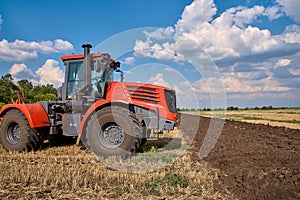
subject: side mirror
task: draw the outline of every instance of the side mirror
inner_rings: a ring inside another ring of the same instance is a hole
[[[114,69],[114,70],[118,68],[120,68],[120,62],[116,61],[112,61],[114,62],[110,63],[110,67]]]

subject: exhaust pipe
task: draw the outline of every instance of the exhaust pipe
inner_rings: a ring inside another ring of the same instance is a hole
[[[82,48],[84,48],[84,85],[90,85],[91,83],[91,74],[90,57],[90,48],[92,48],[92,45],[90,44],[84,44],[83,43]]]
[[[88,89],[89,88],[91,87],[91,68],[90,63],[91,65],[90,58],[90,48],[92,48],[92,45],[90,44],[84,44],[83,43],[82,48],[84,48],[84,84],[76,93],[76,98],[77,102],[81,102],[83,97]]]

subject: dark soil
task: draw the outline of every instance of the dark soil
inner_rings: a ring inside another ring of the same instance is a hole
[[[226,120],[221,134],[215,146],[209,154],[203,159],[214,169],[218,170],[218,182],[214,184],[215,188],[222,193],[230,192],[237,199],[300,199],[300,130],[291,129],[283,127],[273,127],[265,125],[246,123]],[[200,159],[198,153],[210,123],[218,125],[220,120],[201,117],[196,137],[193,143],[192,150],[195,159]],[[199,116],[183,115],[182,113],[181,118],[192,125],[199,120]],[[184,132],[189,132],[189,125],[185,125]]]

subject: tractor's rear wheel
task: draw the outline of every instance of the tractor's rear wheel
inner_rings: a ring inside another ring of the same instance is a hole
[[[94,116],[92,116],[87,126],[86,133],[87,147],[93,152],[97,155],[105,158],[109,156],[120,156],[123,158],[125,158],[137,151],[140,145],[141,129],[140,123],[139,123],[134,114],[126,109],[119,107],[108,107],[96,112]]]
[[[41,137],[36,129],[31,129],[29,124],[25,116],[21,111],[17,110],[14,109],[9,111],[5,114],[1,123],[0,135],[0,139],[4,148],[8,151],[19,151],[17,152],[25,151],[29,151],[38,148],[41,143]]]

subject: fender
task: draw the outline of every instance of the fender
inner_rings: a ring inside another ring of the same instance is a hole
[[[17,109],[21,111],[26,117],[28,121],[31,128],[43,127],[47,127],[50,126],[49,119],[47,114],[43,107],[39,104],[8,104],[4,106],[3,107],[0,112],[0,117],[3,117],[7,111],[14,109]]]
[[[91,105],[84,115],[83,119],[81,121],[78,133],[78,135],[81,135],[85,126],[86,122],[91,114],[91,113],[95,111],[100,107],[101,107],[106,104],[110,104],[112,102],[108,100],[106,100],[102,99],[104,100],[100,100],[96,101],[92,106]]]

